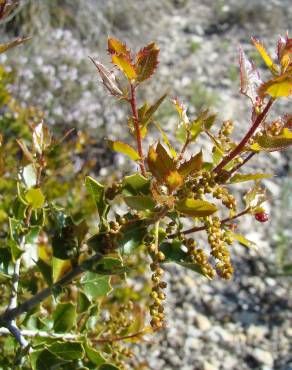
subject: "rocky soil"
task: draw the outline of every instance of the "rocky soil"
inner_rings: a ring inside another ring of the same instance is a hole
[[[125,134],[122,124],[124,112],[111,103],[106,94],[93,78],[95,72],[87,60],[87,55],[92,55],[106,61],[105,45],[107,35],[111,34],[126,41],[135,48],[155,39],[161,48],[160,66],[158,70],[158,81],[148,83],[146,95],[150,101],[169,88],[172,96],[178,96],[186,103],[190,102],[190,112],[194,113],[207,105],[212,105],[213,110],[219,110],[220,119],[234,118],[238,137],[249,124],[249,112],[246,98],[240,96],[237,64],[239,43],[250,56],[256,57],[249,39],[252,34],[259,37],[268,48],[274,48],[278,34],[284,34],[292,23],[292,9],[290,0],[165,0],[157,2],[152,1],[90,0],[86,5],[95,10],[88,19],[90,29],[79,37],[73,30],[60,28],[48,34],[39,33],[28,54],[19,59],[15,53],[14,65],[21,66],[17,93],[27,102],[33,102],[46,110],[49,122],[60,127],[65,124],[79,126],[91,131],[99,139],[105,135],[111,137],[120,137]],[[280,255],[290,247],[292,234],[291,152],[264,156],[250,162],[250,166],[278,174],[275,179],[264,182],[270,201],[267,208],[272,218],[268,225],[257,224],[249,217],[244,218],[241,228],[245,235],[257,243],[257,251],[235,245],[233,253],[236,274],[231,282],[217,280],[210,282],[192,273],[170,265],[167,270],[167,279],[169,283],[167,306],[168,328],[153,339],[137,348],[137,357],[147,360],[149,369],[158,370],[255,370],[292,370],[291,345],[292,332],[291,325],[291,277],[281,276]],[[173,133],[177,121],[170,103],[165,103],[159,117],[167,132]],[[277,110],[287,112],[291,106],[291,99],[277,104]],[[115,162],[122,171],[126,170],[128,163],[118,156]],[[113,164],[111,169],[101,168],[100,176],[104,176],[117,167]],[[154,131],[151,136],[153,141],[157,135]]]

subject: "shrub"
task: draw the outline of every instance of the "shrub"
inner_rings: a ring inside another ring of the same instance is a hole
[[[241,92],[249,98],[252,108],[251,124],[240,142],[232,140],[233,122],[229,120],[222,123],[219,130],[215,131],[216,115],[206,110],[193,119],[188,117],[186,108],[177,98],[172,101],[179,115],[178,137],[184,142],[181,148],[171,143],[155,118],[155,113],[166,98],[166,93],[153,103],[138,104],[137,91],[155,74],[160,49],[152,42],[133,55],[126,45],[113,38],[108,38],[108,53],[116,70],[112,71],[97,61],[92,60],[105,87],[113,97],[129,106],[128,128],[134,144],[108,140],[109,147],[133,160],[139,170],[105,186],[91,176],[86,176],[83,187],[84,172],[89,172],[93,164],[89,159],[81,169],[72,162],[71,153],[82,150],[87,138],[80,132],[72,141],[68,140],[69,132],[59,139],[55,139],[43,120],[42,114],[34,109],[24,109],[7,93],[6,82],[11,76],[1,69],[1,175],[2,202],[0,211],[1,235],[0,274],[3,312],[0,316],[1,343],[0,366],[4,369],[10,368],[111,369],[136,368],[140,365],[133,359],[129,342],[140,341],[144,335],[163,329],[165,325],[164,303],[166,283],[163,278],[165,264],[172,262],[198,273],[209,280],[218,276],[224,279],[231,279],[233,272],[230,247],[235,241],[249,248],[254,244],[236,231],[236,222],[242,217],[252,217],[260,223],[269,221],[269,217],[264,208],[265,193],[259,181],[273,175],[265,173],[240,173],[249,160],[260,153],[282,150],[292,143],[291,115],[284,115],[270,122],[267,115],[277,100],[290,95],[292,87],[292,39],[279,37],[277,49],[278,63],[273,61],[264,47],[257,39],[251,39],[273,76],[267,81],[263,82],[254,66],[240,49],[240,68]],[[188,159],[186,149],[196,148],[195,143],[199,135],[206,135],[211,141],[211,160],[207,161],[202,150],[196,152]],[[232,193],[234,183],[255,182],[242,199],[244,205],[240,210]],[[145,143],[150,125],[156,126],[161,136],[160,142],[151,144],[147,149]],[[193,237],[196,232],[206,232],[209,247],[198,245]],[[20,38],[0,47],[1,53],[27,40]],[[2,0],[0,4],[0,17],[5,16],[8,4]],[[132,283],[134,278],[147,282],[140,289]],[[145,307],[149,307],[150,325],[145,317]],[[151,284],[146,280],[148,265],[151,272]],[[16,143],[10,139],[17,136]],[[85,196],[85,189],[91,197]],[[116,71],[120,72],[119,80]]]

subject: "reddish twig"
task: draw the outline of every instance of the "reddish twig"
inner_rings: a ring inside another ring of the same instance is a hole
[[[146,172],[144,162],[144,158],[142,145],[142,141],[141,130],[139,120],[137,107],[136,86],[131,83],[130,84],[131,93],[131,97],[129,100],[131,106],[136,135],[138,153],[141,159],[140,162],[140,168],[143,175],[146,176]]]

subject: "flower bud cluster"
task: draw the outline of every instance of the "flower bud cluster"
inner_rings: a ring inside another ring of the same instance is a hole
[[[231,209],[235,210],[236,208],[236,200],[234,196],[229,193],[227,189],[221,186],[217,185],[213,190],[212,193],[214,197],[214,198],[219,199],[221,200],[223,205],[229,209]]]
[[[210,245],[211,249],[211,254],[217,261],[216,268],[218,275],[225,279],[231,279],[233,272],[233,268],[231,262],[230,253],[227,244],[232,244],[232,239],[225,231],[221,229],[221,223],[219,217],[209,217],[205,219],[206,230],[208,237],[208,241]]]
[[[150,307],[150,313],[151,319],[150,324],[154,330],[158,330],[162,328],[164,319],[165,318],[163,302],[166,298],[166,294],[162,291],[167,287],[167,283],[161,279],[164,274],[164,271],[161,267],[160,263],[165,260],[165,256],[163,252],[159,251],[157,246],[154,241],[154,238],[147,234],[146,240],[149,243],[147,249],[152,258],[152,262],[150,266],[152,273],[151,279],[153,284],[150,296],[153,301]]]
[[[106,199],[111,200],[113,200],[116,196],[122,192],[123,186],[121,182],[114,182],[111,186],[106,189],[105,194]]]
[[[191,238],[185,240],[185,244],[188,250],[188,254],[193,261],[199,266],[204,274],[209,277],[212,278],[215,276],[215,272],[212,266],[208,261],[208,257],[205,253],[202,248],[196,248],[196,242]]]

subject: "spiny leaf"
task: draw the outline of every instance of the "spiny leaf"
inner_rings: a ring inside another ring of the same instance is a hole
[[[273,175],[271,174],[264,174],[259,173],[255,174],[235,174],[229,181],[229,183],[237,183],[249,181],[254,180],[264,179],[273,177]]]
[[[145,177],[138,173],[129,176],[125,176],[123,180],[123,186],[125,195],[138,195],[142,194],[146,195],[150,193],[150,180],[146,179]]]
[[[194,156],[193,156],[187,161],[181,164],[178,170],[179,173],[184,177],[186,177],[202,169],[203,163],[203,158],[202,151],[199,152],[199,153]]]
[[[64,360],[75,360],[82,359],[84,356],[84,350],[81,343],[79,342],[61,342],[59,341],[52,344],[52,345],[48,347],[48,350],[52,353],[56,355]]]
[[[174,148],[171,144],[168,138],[165,133],[162,129],[160,125],[156,122],[155,123],[156,128],[160,131],[160,132],[162,136],[163,141],[167,146],[173,158],[177,158],[177,154]]]
[[[284,128],[281,134],[282,135],[273,136],[266,134],[263,135],[258,137],[257,142],[251,145],[251,149],[255,151],[265,150],[270,151],[271,151],[284,148],[289,146],[292,145],[292,133],[288,128]]]
[[[0,44],[0,55],[9,49],[21,44],[29,40],[31,38],[29,37],[25,38],[18,38],[10,42],[4,44]]]
[[[124,74],[129,80],[133,80],[137,78],[137,74],[134,66],[131,62],[131,61],[126,55],[120,54],[113,54],[112,57],[112,63],[116,65]]]
[[[123,55],[130,56],[130,53],[125,44],[114,38],[108,38],[108,52],[111,54],[118,54]]]
[[[251,39],[265,63],[272,73],[276,75],[279,71],[279,70],[278,66],[274,63],[271,57],[266,50],[263,44],[257,39],[253,37]]]
[[[84,291],[89,300],[107,296],[112,290],[112,287],[110,283],[110,276],[106,276],[98,274],[97,273],[88,271],[82,276],[81,281],[80,281],[83,287]]]
[[[277,52],[278,60],[281,65],[281,71],[282,73],[286,72],[286,71],[291,64],[292,60],[292,39],[288,38],[288,34],[285,39],[281,36],[279,36],[277,47]]]
[[[85,180],[85,185],[87,190],[90,194],[96,205],[100,218],[102,218],[106,214],[108,207],[108,206],[105,200],[104,192],[104,186],[102,185],[96,180],[89,176],[87,176]]]
[[[137,161],[141,159],[137,151],[128,144],[120,141],[113,141],[109,140],[107,141],[110,148],[115,151],[126,155],[131,159],[135,161]]]
[[[257,102],[258,93],[257,91],[259,87],[262,83],[258,72],[255,66],[246,56],[241,47],[239,50],[240,79],[240,87],[241,85],[240,92],[244,95],[246,95],[252,102],[254,106]]]
[[[54,330],[57,332],[67,332],[69,331],[75,326],[76,322],[76,306],[71,303],[59,303],[56,308],[53,312],[54,326]]]
[[[107,89],[112,95],[120,97],[124,95],[119,86],[118,87],[118,82],[116,79],[114,72],[110,71],[102,64],[96,61],[92,58],[90,56],[90,58],[96,67],[104,85]]]
[[[217,207],[212,203],[206,201],[193,199],[191,198],[188,198],[180,200],[176,203],[176,209],[181,213],[189,216],[196,217],[203,217],[208,216],[216,212],[217,211]]]
[[[198,117],[194,120],[191,123],[189,129],[191,136],[190,141],[194,142],[197,138],[199,134],[203,131],[206,122],[210,116],[209,113],[209,111],[208,109],[199,113]],[[214,117],[214,115],[210,115],[213,117]]]
[[[266,95],[267,94],[274,98],[283,97],[287,97],[291,95],[292,93],[292,73],[285,73],[285,74],[270,80],[259,87],[259,95],[262,97]]]
[[[136,57],[136,62],[135,66],[137,71],[138,78],[137,76],[138,81],[142,82],[150,78],[154,72],[157,67],[158,63],[159,48],[158,48],[154,42],[148,45],[139,51]]]
[[[152,198],[149,196],[145,196],[138,195],[134,196],[129,196],[124,198],[124,200],[129,207],[136,210],[140,211],[149,210],[153,211],[154,210],[156,205]]]
[[[31,188],[31,189],[27,191],[25,195],[25,199],[32,207],[34,209],[42,208],[44,204],[45,200],[45,198],[40,188]]]
[[[160,181],[163,181],[169,173],[170,171],[174,171],[176,170],[176,166],[173,159],[171,158],[163,146],[159,143],[158,143],[156,149],[152,146],[150,146],[148,153],[147,161],[150,172]]]

